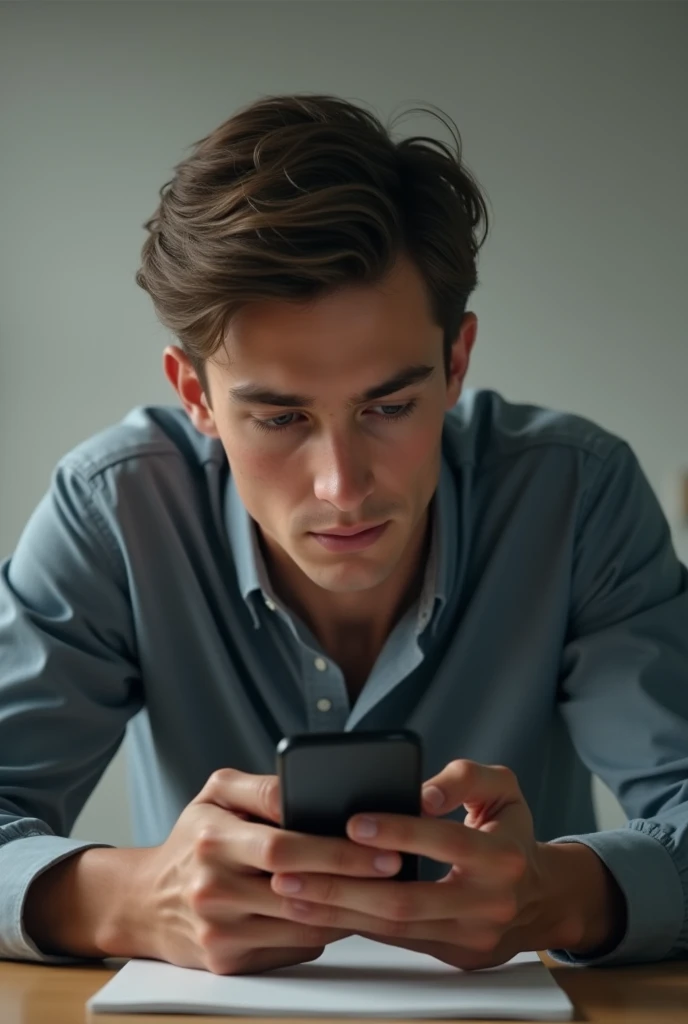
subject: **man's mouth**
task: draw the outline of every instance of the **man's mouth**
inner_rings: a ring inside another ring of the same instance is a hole
[[[346,528],[342,527],[327,531],[311,532],[311,536],[325,549],[334,552],[342,552],[358,550],[369,547],[379,539],[389,524],[389,520],[382,523],[369,526],[362,524]]]

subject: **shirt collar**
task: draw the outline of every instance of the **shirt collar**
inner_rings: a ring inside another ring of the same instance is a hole
[[[434,634],[442,610],[446,603],[456,571],[456,544],[457,516],[456,488],[452,472],[443,455],[441,462],[438,484],[432,504],[432,536],[429,556],[418,606],[416,632],[419,636],[428,626]],[[239,495],[232,474],[229,478],[225,511],[226,524],[241,594],[249,609],[255,628],[259,628],[260,622],[252,597],[255,593],[264,601],[278,606],[279,602],[272,588],[259,542],[255,523],[249,515]]]
[[[451,469],[443,455],[441,462],[438,484],[432,506],[433,522],[431,546],[418,609],[417,631],[418,635],[429,627],[431,633],[435,633],[440,617],[449,597],[456,574],[457,543],[456,536],[458,528],[456,486]]]
[[[256,629],[261,625],[250,595],[257,593],[276,603],[276,599],[271,587],[264,560],[260,547],[255,523],[248,513],[239,495],[232,475],[230,473],[226,505],[226,523],[238,581],[240,592],[250,611]]]

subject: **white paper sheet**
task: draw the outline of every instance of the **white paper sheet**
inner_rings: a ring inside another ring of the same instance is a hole
[[[86,1003],[91,1012],[225,1014],[241,1016],[354,1016],[358,1017],[511,1019],[563,1021],[572,1019],[573,1006],[535,953],[520,953],[506,965],[477,972],[462,972],[431,957],[353,935],[328,945],[318,961],[255,975],[223,976],[151,960],[131,960]]]

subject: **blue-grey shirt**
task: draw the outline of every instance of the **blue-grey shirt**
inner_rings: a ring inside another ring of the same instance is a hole
[[[425,778],[457,757],[507,765],[515,772],[533,815],[537,840],[583,841],[605,861],[627,898],[627,931],[615,951],[594,960],[552,951],[559,959],[583,963],[618,963],[684,956],[688,953],[688,572],[677,558],[662,510],[628,444],[583,417],[509,402],[492,390],[467,390],[445,418],[440,479],[432,504],[432,540],[422,593],[391,633],[353,707],[340,669],[272,590],[252,523],[236,491],[221,442],[198,433],[180,407],[143,407],[77,447],[60,461],[11,558],[0,564],[0,957],[71,963],[76,959],[43,955],[23,928],[22,909],[28,886],[44,869],[90,844],[68,838],[74,821],[126,734],[136,843],[155,846],[166,838],[182,810],[218,767],[265,774],[275,771],[275,746],[284,735],[317,730],[413,729],[423,739]],[[596,831],[589,773],[605,779],[627,812],[625,828]],[[447,866],[423,860],[423,878],[438,878]]]

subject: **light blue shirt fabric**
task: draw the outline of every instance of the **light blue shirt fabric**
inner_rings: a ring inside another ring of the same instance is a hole
[[[108,844],[69,839],[75,819],[125,736],[130,762],[130,790],[136,845],[158,845],[213,771],[224,766],[261,774],[275,771],[275,746],[283,736],[322,730],[414,729],[423,740],[425,778],[458,757],[511,767],[532,812],[538,841],[581,841],[601,856],[627,898],[627,931],[614,951],[595,959],[549,951],[564,962],[599,964],[657,960],[688,955],[688,572],[676,557],[666,519],[628,443],[582,417],[507,401],[493,390],[467,390],[445,418],[440,479],[432,505],[432,543],[420,598],[394,627],[356,702],[351,706],[342,672],[272,589],[252,522],[239,500],[221,443],[198,433],[180,407],[141,407],[62,458],[13,555],[0,565],[0,957],[62,963],[78,959],[43,955],[23,927],[22,908],[28,887],[42,871],[80,849]],[[597,832],[590,789],[591,771],[609,784],[630,818],[625,828]],[[438,879],[447,867],[423,858],[421,877]]]

